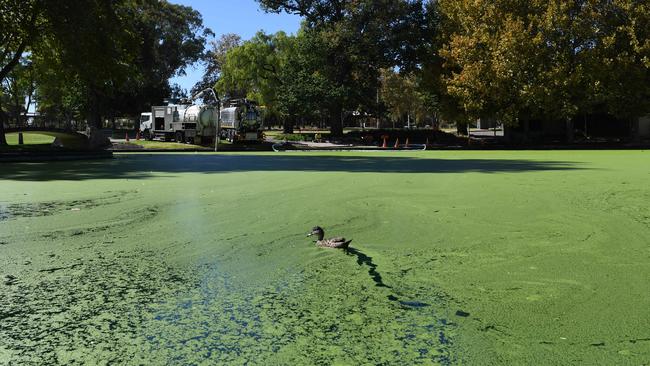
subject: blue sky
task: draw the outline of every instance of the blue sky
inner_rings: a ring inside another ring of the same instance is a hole
[[[295,33],[300,27],[301,18],[297,16],[283,13],[279,14],[267,13],[261,10],[259,4],[254,0],[169,0],[173,3],[190,6],[202,14],[205,26],[213,30],[217,38],[226,33],[235,33],[240,35],[244,40],[249,39],[259,30],[263,30],[269,33],[273,33],[282,30],[288,33]],[[173,78],[170,82],[179,84],[183,88],[188,90],[202,77],[203,69],[199,64],[187,69],[187,76]]]

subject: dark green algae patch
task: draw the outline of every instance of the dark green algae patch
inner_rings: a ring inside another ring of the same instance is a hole
[[[443,152],[433,156],[425,153],[385,154],[177,155],[123,155],[106,162],[7,165],[1,174],[0,243],[0,364],[368,364],[643,364],[648,355],[650,253],[646,242],[649,232],[647,153],[549,152]],[[328,234],[353,237],[353,249],[347,252],[315,248],[303,235],[316,224],[324,226]]]
[[[323,261],[327,268],[337,271],[336,275],[324,275],[322,268],[304,270],[286,274],[272,284],[254,287],[226,275],[218,268],[207,267],[198,289],[184,295],[181,300],[155,305],[154,319],[146,325],[150,332],[148,339],[160,356],[183,364],[209,360],[220,363],[236,364],[393,364],[405,362],[411,364],[450,364],[455,359],[449,348],[449,334],[454,330],[434,308],[420,309],[391,301],[386,294],[391,292],[379,290],[372,283],[350,279],[355,275],[363,279],[359,269],[346,263],[347,258],[335,255]]]

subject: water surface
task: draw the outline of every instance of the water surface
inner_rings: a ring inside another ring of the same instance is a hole
[[[111,161],[6,164],[0,174],[0,364],[95,364],[120,363],[171,364],[369,364],[529,364],[596,363],[625,364],[648,359],[650,253],[645,239],[650,234],[648,177],[646,152],[541,152],[410,152],[392,155],[380,153],[276,154],[185,154],[119,155]],[[318,249],[304,236],[315,224],[325,227],[326,234],[354,238],[351,251]]]

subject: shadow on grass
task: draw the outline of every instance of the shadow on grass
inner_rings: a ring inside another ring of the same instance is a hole
[[[201,173],[208,174],[256,171],[321,172],[381,173],[456,173],[475,172],[486,173],[548,171],[559,171],[583,169],[573,162],[559,161],[538,161],[518,159],[445,159],[384,156],[343,155],[339,156],[317,155],[225,155],[173,153],[149,155],[122,155],[110,160],[81,161],[57,163],[17,163],[0,165],[0,179],[32,181],[104,179],[143,179],[158,175],[185,173]]]

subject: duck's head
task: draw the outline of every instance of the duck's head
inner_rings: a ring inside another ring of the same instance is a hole
[[[317,235],[320,241],[324,236],[324,231],[321,227],[317,226],[314,226],[311,231],[307,236],[309,237],[315,235]]]

